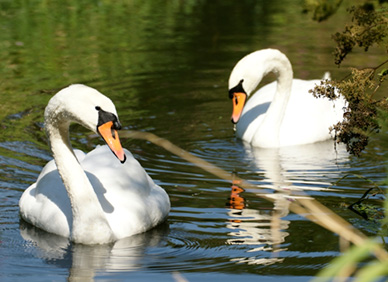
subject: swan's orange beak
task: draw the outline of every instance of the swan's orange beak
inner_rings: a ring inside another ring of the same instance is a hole
[[[245,93],[241,92],[236,92],[234,93],[233,94],[232,100],[233,106],[233,110],[231,118],[232,123],[236,124],[239,120],[245,104],[247,96]]]
[[[98,132],[102,137],[116,157],[120,160],[121,164],[125,162],[126,158],[124,151],[121,145],[117,131],[113,128],[113,122],[109,121],[97,127]]]

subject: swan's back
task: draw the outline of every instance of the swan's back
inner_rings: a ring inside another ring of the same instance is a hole
[[[321,83],[320,80],[307,80],[293,79],[290,97],[279,133],[279,147],[313,143],[326,140],[332,137],[329,128],[343,119],[343,109],[346,105],[346,101],[341,97],[337,100],[331,101],[326,98],[316,98],[308,91]],[[256,132],[260,130],[260,126],[273,99],[276,92],[277,82],[275,81],[264,86],[251,96],[245,106],[241,117],[236,127],[236,136],[253,145],[259,141],[255,139]],[[266,137],[261,136],[261,139]]]
[[[115,236],[119,239],[143,232],[157,225],[166,218],[170,209],[170,202],[167,193],[153,181],[129,151],[125,150],[127,161],[122,165],[111,152],[107,145],[97,147],[86,155],[78,150],[74,150],[91,183],[111,228]],[[36,226],[51,233],[66,237],[70,236],[72,220],[72,211],[67,192],[60,177],[53,159],[43,169],[36,183],[32,184],[23,194],[20,200],[20,211],[24,219]]]
[[[320,80],[306,80],[293,79],[293,73],[291,63],[285,55],[276,49],[263,49],[251,53],[239,60],[233,69],[229,79],[229,95],[233,103],[233,109],[232,122],[236,123],[236,134],[240,138],[256,147],[263,147],[268,148],[307,144],[321,141],[331,138],[330,128],[343,119],[343,109],[346,105],[346,101],[341,97],[333,102],[325,98],[316,98],[308,91],[320,84]],[[265,86],[253,93],[263,78],[270,73],[275,73],[276,81]],[[326,73],[323,79],[331,77]]]
[[[326,98],[316,98],[308,91],[315,87],[315,85],[320,85],[320,80],[304,80],[294,79],[291,95],[280,131],[281,146],[308,144],[326,140],[333,137],[330,131],[330,126],[331,127],[343,119],[343,109],[346,105],[345,99],[341,97],[339,99],[332,101]]]
[[[170,202],[167,194],[163,189],[156,185],[141,166],[133,157],[129,151],[123,149],[117,132],[121,127],[114,104],[110,99],[95,89],[87,86],[78,84],[64,88],[51,98],[45,110],[45,128],[53,155],[55,161],[49,162],[42,171],[37,181],[24,192],[19,203],[21,216],[28,222],[46,231],[69,238],[76,243],[91,244],[98,244],[109,243],[119,239],[149,230],[165,219],[170,209]],[[100,146],[86,155],[78,151],[74,152],[69,141],[69,125],[73,122],[78,123],[95,133],[99,133],[108,146]]]
[[[167,215],[170,209],[170,204],[168,196],[164,189],[156,185],[136,159],[132,155],[129,151],[124,149],[128,160],[123,164],[119,163],[106,145],[98,147],[86,155],[85,159],[81,163],[93,186],[110,225],[115,235],[121,238],[131,235],[143,232],[160,223]]]

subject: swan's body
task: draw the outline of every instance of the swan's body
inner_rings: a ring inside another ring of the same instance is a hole
[[[233,69],[229,81],[229,93],[234,102],[234,112],[231,119],[236,125],[236,133],[238,137],[256,147],[268,148],[307,144],[326,140],[332,137],[329,130],[330,127],[343,119],[343,111],[346,101],[341,97],[334,101],[324,98],[316,98],[308,91],[320,84],[320,80],[305,80],[293,79],[292,67],[287,57],[278,50],[266,49],[251,53],[240,60]],[[246,100],[256,88],[264,76],[271,72],[276,75],[277,80],[261,88],[244,104]]]
[[[116,130],[120,128],[115,107],[109,99],[94,89],[83,85],[72,85],[58,92],[50,101],[45,111],[45,126],[54,158],[43,169],[36,182],[29,187],[23,194],[19,202],[20,214],[24,220],[46,231],[69,238],[76,243],[91,244],[100,244],[107,243],[148,230],[164,220],[170,210],[170,202],[167,194],[163,189],[156,185],[129,151],[125,150],[125,155],[118,138]],[[68,139],[68,130],[71,122],[78,122],[94,132],[100,133],[109,146],[100,146],[85,155],[80,150],[73,151]],[[102,128],[107,125],[105,134]]]

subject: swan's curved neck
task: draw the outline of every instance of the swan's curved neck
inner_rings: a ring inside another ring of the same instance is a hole
[[[75,156],[69,141],[69,127],[70,123],[64,118],[58,118],[60,114],[53,117],[47,114],[45,124],[46,130],[50,143],[51,150],[60,175],[65,186],[72,206],[73,220],[71,227],[71,234],[73,241],[81,243],[93,244],[94,243],[107,243],[113,241],[113,235],[111,229],[92,186],[84,171]]]
[[[276,92],[270,106],[267,111],[266,115],[258,130],[259,133],[255,135],[256,142],[259,142],[261,147],[273,147],[275,142],[279,142],[279,133],[288,104],[291,92],[293,76],[292,67],[285,55],[281,54],[281,56],[277,55],[272,57],[268,56],[262,64],[265,68],[264,75],[272,72],[276,75],[277,81]]]

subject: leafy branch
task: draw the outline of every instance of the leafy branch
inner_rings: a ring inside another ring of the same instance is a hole
[[[344,59],[353,49],[356,46],[364,48],[364,51],[368,51],[369,47],[375,44],[381,44],[384,40],[388,33],[388,11],[383,9],[376,11],[373,4],[369,3],[365,3],[364,5],[358,6],[353,6],[348,9],[349,14],[353,14],[352,19],[352,24],[345,26],[345,30],[342,32],[338,32],[333,35],[333,38],[337,45],[337,46],[334,52],[335,62],[339,66]]]
[[[360,68],[351,68],[351,73],[341,80],[329,80],[323,81],[310,92],[316,97],[326,97],[332,100],[336,99],[341,95],[348,101],[347,106],[344,110],[344,117],[342,121],[334,125],[329,129],[334,133],[336,142],[341,142],[346,144],[347,149],[351,154],[358,155],[364,150],[369,141],[369,136],[373,133],[377,133],[381,130],[378,120],[379,111],[388,111],[388,103],[387,99],[375,99],[375,95],[385,81],[388,75],[388,68],[383,67],[387,65],[388,59],[377,66],[359,69]],[[370,1],[362,5],[349,7],[348,11],[352,16],[351,23],[345,26],[344,31],[335,33],[332,37],[336,43],[336,47],[334,53],[335,64],[340,65],[347,55],[357,46],[364,49],[365,53],[373,44],[383,45],[388,53],[388,43],[386,39],[388,35],[388,10],[381,7],[377,9]]]
[[[380,86],[386,78],[388,74],[388,69],[384,69],[377,76],[376,73],[381,64],[374,68],[368,68],[360,69],[352,68],[351,73],[348,77],[340,81],[332,80],[327,80],[323,81],[311,91],[315,97],[326,97],[332,100],[339,98],[340,94],[344,96],[347,101],[347,106],[344,110],[343,120],[332,126],[329,131],[334,132],[336,143],[341,142],[345,144],[347,149],[351,154],[358,155],[363,151],[368,144],[370,134],[380,132],[380,125],[378,119],[379,110],[388,111],[388,103],[387,99],[374,99],[374,95]],[[388,63],[388,59],[385,63],[384,64]]]

